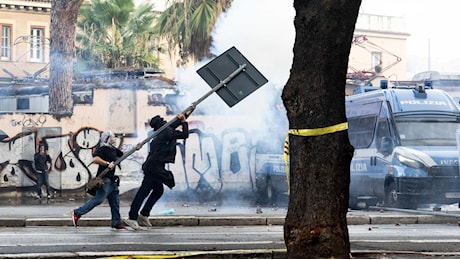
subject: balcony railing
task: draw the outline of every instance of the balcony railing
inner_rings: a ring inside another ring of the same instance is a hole
[[[0,3],[4,4],[20,4],[24,2],[33,3],[47,3],[51,4],[52,0],[0,0]]]
[[[4,8],[13,9],[26,10],[45,11],[49,12],[51,8],[51,4],[52,0],[0,0],[0,9]]]
[[[368,30],[373,31],[389,32],[393,32],[406,33],[406,26],[404,17],[390,16],[376,15],[372,14],[360,13],[357,20],[356,25],[356,29]]]

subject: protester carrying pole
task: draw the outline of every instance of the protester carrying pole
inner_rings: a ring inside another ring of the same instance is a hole
[[[148,218],[152,209],[156,202],[160,199],[164,192],[163,184],[172,189],[175,185],[174,177],[171,171],[165,169],[167,163],[174,163],[176,154],[176,145],[177,139],[186,139],[189,135],[189,130],[186,118],[192,113],[193,109],[187,111],[185,116],[183,113],[176,114],[178,119],[158,133],[157,137],[150,142],[150,151],[146,160],[142,166],[144,177],[142,183],[135,196],[131,205],[128,218],[124,219],[124,223],[135,230],[143,229],[139,226],[146,226],[150,228],[151,224]],[[157,115],[150,120],[150,125],[156,132],[167,123],[163,118]],[[141,210],[142,203],[144,204]],[[181,126],[182,129],[177,128]]]
[[[110,130],[101,134],[99,146],[93,154],[93,162],[99,165],[97,175],[98,177],[107,167],[109,170],[103,177],[103,184],[102,188],[97,190],[95,196],[93,197],[80,207],[73,210],[72,215],[71,213],[74,226],[77,227],[79,219],[90,211],[95,207],[101,204],[107,197],[111,211],[111,226],[113,230],[124,230],[125,228],[122,224],[119,210],[120,206],[119,189],[120,180],[118,176],[115,175],[115,162],[117,158],[122,156],[123,152],[114,146],[116,141],[114,134]]]

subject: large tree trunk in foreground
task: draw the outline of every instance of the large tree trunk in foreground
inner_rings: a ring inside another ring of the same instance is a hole
[[[73,110],[72,91],[72,64],[75,41],[76,25],[78,16],[78,12],[83,0],[52,0],[50,28],[50,65],[49,98],[49,112],[58,117],[71,115]]]
[[[348,207],[350,172],[349,168],[353,153],[353,148],[349,142],[347,131],[342,129],[334,129],[330,134],[321,133],[307,136],[289,134],[290,178],[290,199],[284,227],[284,235],[288,258],[350,258],[350,245],[346,219]],[[287,111],[290,129],[315,129],[334,126],[346,122],[345,107],[345,87],[348,59],[355,25],[361,0],[338,1],[334,0],[293,0],[296,13],[294,22],[296,33],[293,62],[290,77],[283,91],[282,98]]]

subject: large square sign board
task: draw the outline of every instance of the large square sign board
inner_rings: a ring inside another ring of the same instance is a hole
[[[269,81],[243,56],[234,46],[210,62],[197,70],[197,72],[211,88],[216,87],[219,83],[223,81],[231,74],[237,70],[240,66],[245,65],[246,67],[229,81],[227,84],[216,90],[217,94],[222,98],[230,108],[259,88]]]

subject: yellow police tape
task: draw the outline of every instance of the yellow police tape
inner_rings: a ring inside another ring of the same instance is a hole
[[[290,193],[289,170],[289,136],[290,134],[300,136],[316,136],[328,134],[340,131],[347,130],[348,128],[348,124],[349,123],[346,122],[342,123],[327,127],[312,129],[289,129],[289,131],[287,135],[286,136],[284,147],[284,158],[286,166],[286,174],[288,186],[288,194]]]
[[[289,130],[289,134],[291,134],[301,136],[316,136],[323,135],[340,131],[347,130],[348,128],[348,123],[346,122],[327,127],[312,129],[291,129]]]

